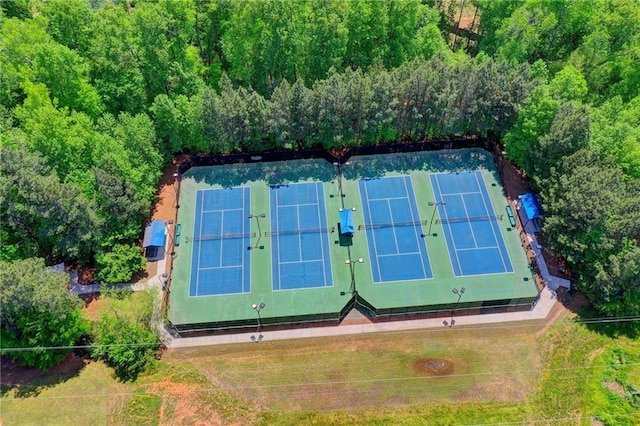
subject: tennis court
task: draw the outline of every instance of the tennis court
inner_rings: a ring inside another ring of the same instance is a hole
[[[418,211],[410,176],[394,176],[376,179],[361,179],[359,183],[365,221],[365,225],[373,277],[374,283],[427,279],[433,277],[426,246],[423,237],[422,224]]]
[[[460,306],[478,308],[527,306],[539,294],[517,231],[495,217],[507,204],[491,154],[481,149],[352,156],[340,169],[326,159],[316,158],[192,167],[181,176],[178,215],[174,226],[169,226],[174,241],[168,319],[177,330],[188,333],[265,324],[333,323],[348,314],[356,293],[361,307],[381,318],[416,312],[445,312],[458,302],[452,288],[466,288]],[[355,229],[349,239],[340,234],[340,210],[348,209]],[[446,201],[446,205],[434,207],[435,201]]]
[[[481,275],[514,272],[499,226],[500,215],[496,215],[492,207],[482,173],[478,171],[469,172],[441,173],[430,174],[430,177],[440,218],[439,222],[442,224],[455,277],[474,275]]]
[[[251,245],[250,221],[248,217],[250,205],[250,187],[234,187],[236,188],[197,190],[196,195],[195,222],[194,236],[184,241],[193,245],[191,268],[191,277],[189,293],[190,297],[234,294],[250,292],[249,252],[246,248]]]
[[[334,229],[328,227],[325,207],[323,186],[322,182],[271,185],[270,203],[271,213],[271,232],[266,235],[271,235],[272,247],[272,258],[273,290],[286,290],[332,286],[332,276],[328,235]]]

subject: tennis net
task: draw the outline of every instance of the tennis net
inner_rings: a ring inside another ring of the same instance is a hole
[[[492,215],[464,217],[453,218],[441,219],[437,219],[435,223],[441,224],[445,224],[466,222],[487,221],[502,220],[503,216],[502,214],[498,215]]]
[[[265,237],[273,236],[286,235],[308,234],[323,233],[332,233],[335,231],[335,227],[324,227],[320,228],[311,228],[305,229],[287,230],[283,230],[270,232],[268,231],[264,233]]]
[[[366,224],[358,226],[358,230],[369,229],[378,229],[385,228],[402,227],[421,226],[429,224],[427,220],[421,221],[408,221],[404,222],[384,223]]]
[[[189,237],[186,238],[186,242],[193,241],[193,242],[202,241],[214,240],[231,239],[237,239],[252,238],[256,237],[256,233],[224,233],[222,234],[200,235],[189,238]]]

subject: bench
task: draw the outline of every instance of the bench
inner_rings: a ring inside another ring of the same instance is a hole
[[[517,226],[517,222],[515,217],[511,206],[509,204],[507,207],[506,205],[506,210],[509,221],[512,227],[516,227]]]
[[[174,244],[175,246],[179,246],[180,242],[181,230],[181,224],[177,224],[176,227],[174,240]]]

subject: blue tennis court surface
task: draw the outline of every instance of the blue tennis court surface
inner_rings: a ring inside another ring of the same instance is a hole
[[[498,220],[491,203],[483,177],[480,171],[468,172],[431,174],[430,177],[436,200],[446,202],[438,205],[438,211],[443,227],[450,257],[455,276],[478,275],[513,272],[513,268],[499,227]]]
[[[194,238],[189,242],[193,243],[191,275],[189,296],[206,296],[250,292],[249,252],[247,248],[251,243],[249,211],[250,207],[250,187],[240,187],[239,188],[198,190],[196,197]]]
[[[377,283],[384,282],[424,279],[433,278],[425,243],[422,237],[422,228],[411,181],[410,176],[399,176],[379,179],[365,179],[359,181],[367,237],[373,276],[373,281]]]
[[[322,182],[272,186],[270,195],[273,290],[284,290],[332,286],[332,276],[328,236],[331,231],[327,226],[327,221]]]

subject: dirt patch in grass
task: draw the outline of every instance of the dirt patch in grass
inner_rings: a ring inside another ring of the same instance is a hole
[[[616,381],[611,382],[607,381],[603,382],[602,381],[602,385],[609,390],[614,393],[620,396],[624,397],[625,395],[624,387],[619,383]]]
[[[172,425],[175,424],[196,424],[219,425],[224,423],[222,417],[210,408],[198,402],[202,391],[199,387],[187,384],[166,381],[153,384],[154,385],[148,387],[147,392],[153,394],[163,395],[163,401],[160,408],[160,424]]]
[[[92,321],[96,321],[99,317],[101,310],[108,304],[108,300],[106,298],[95,295],[95,296],[84,303],[86,303],[83,309],[83,313],[85,314],[86,318]]]
[[[413,361],[413,370],[422,375],[435,376],[445,376],[453,374],[455,370],[455,362],[449,359],[439,358],[423,358]]]

